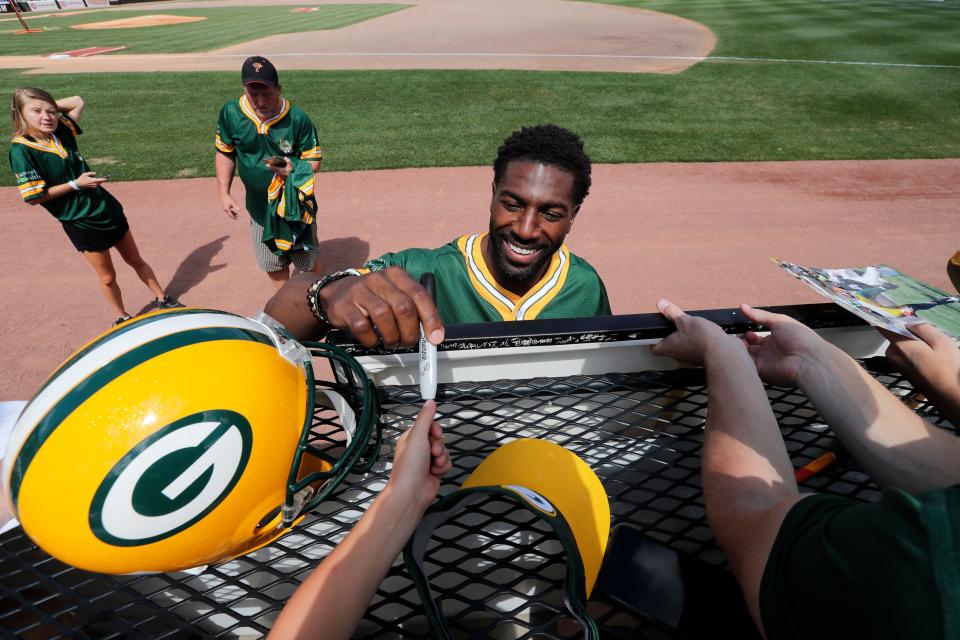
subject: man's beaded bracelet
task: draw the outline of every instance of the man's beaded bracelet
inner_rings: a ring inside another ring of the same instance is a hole
[[[361,275],[356,270],[351,269],[332,273],[324,276],[313,283],[307,290],[306,299],[312,314],[318,322],[320,322],[325,333],[330,330],[331,324],[322,307],[319,297],[321,289],[331,283],[346,277]]]

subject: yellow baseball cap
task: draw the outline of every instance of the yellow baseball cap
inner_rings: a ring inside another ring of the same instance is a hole
[[[501,446],[480,463],[457,491],[444,497],[428,510],[404,550],[405,563],[425,605],[427,617],[438,637],[449,637],[438,597],[433,593],[422,567],[427,546],[434,530],[453,515],[493,493],[529,510],[550,525],[564,549],[566,556],[565,600],[570,611],[583,625],[588,638],[599,638],[598,629],[587,613],[586,604],[597,578],[608,540],[610,527],[609,501],[600,480],[588,465],[572,452],[550,441],[535,439],[520,439]]]

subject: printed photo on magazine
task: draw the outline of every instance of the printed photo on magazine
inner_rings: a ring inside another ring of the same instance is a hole
[[[887,265],[831,269],[811,268],[774,259],[774,263],[808,285],[822,295],[872,324],[909,337],[914,337],[907,327],[911,323],[928,322],[956,339],[960,339],[960,296],[952,295],[900,272],[896,269]]]

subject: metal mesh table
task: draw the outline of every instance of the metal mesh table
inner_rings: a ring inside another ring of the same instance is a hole
[[[720,565],[725,561],[705,522],[699,472],[702,431],[707,401],[703,371],[693,369],[440,385],[439,411],[454,465],[440,492],[453,491],[483,458],[501,444],[520,437],[546,438],[576,452],[596,471],[609,495],[614,523],[631,522],[674,548]],[[313,567],[341,540],[387,481],[395,439],[411,422],[420,405],[418,390],[410,386],[381,387],[385,442],[379,461],[368,474],[350,477],[345,487],[291,532],[271,546],[201,572],[118,577],[92,574],[66,566],[37,549],[19,528],[0,536],[0,627],[5,637],[44,638],[140,638],[259,637],[266,634],[283,604]],[[563,556],[558,542],[525,512],[495,499],[489,499],[438,528],[435,539],[443,541],[443,552],[430,555],[427,570],[443,594],[451,632],[460,637],[525,638],[578,637],[579,627],[562,605]],[[806,483],[806,488],[868,500],[876,499],[878,491],[842,450],[818,415],[796,391],[771,387],[767,391],[795,466],[803,465],[828,450],[838,453],[838,463]],[[417,594],[399,559],[381,586],[355,636],[361,638],[423,638],[429,634]],[[589,607],[605,638],[670,637],[667,633],[594,596]],[[945,428],[953,429],[897,375],[888,371],[882,357],[863,362],[873,375],[922,415]]]

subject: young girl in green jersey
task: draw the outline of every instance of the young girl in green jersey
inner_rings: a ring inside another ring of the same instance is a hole
[[[131,318],[124,307],[109,249],[114,248],[157,298],[157,306],[162,309],[183,306],[163,292],[152,269],[140,255],[119,201],[102,186],[108,177],[98,177],[89,167],[78,149],[76,137],[82,133],[79,122],[85,107],[79,95],[57,101],[46,91],[35,88],[17,88],[13,96],[13,137],[9,155],[11,167],[22,198],[30,205],[40,204],[58,220],[74,246],[87,259],[98,275],[102,294],[119,316],[114,326]]]

